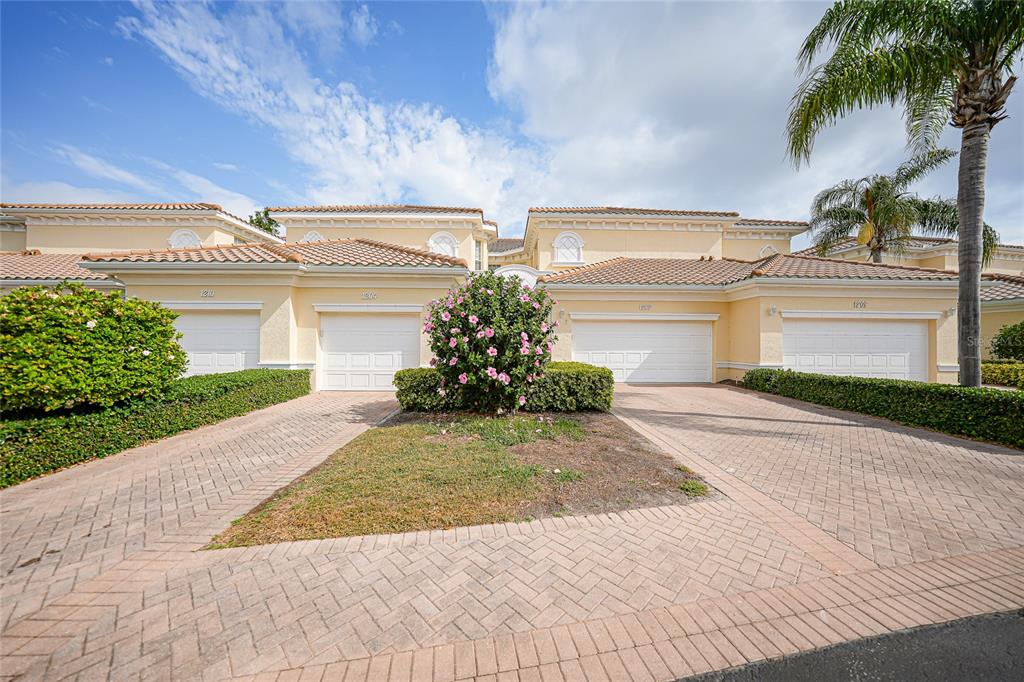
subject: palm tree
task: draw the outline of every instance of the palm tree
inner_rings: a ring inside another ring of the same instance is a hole
[[[857,243],[868,247],[872,262],[881,263],[883,252],[902,256],[915,233],[958,237],[958,212],[955,202],[947,199],[923,199],[908,191],[909,186],[956,155],[952,150],[938,149],[917,156],[900,165],[892,175],[877,174],[858,179],[845,180],[819,193],[812,203],[810,224],[818,256],[826,256],[837,247],[846,243],[851,236],[856,236]],[[983,259],[987,263],[998,241],[998,234],[986,224],[983,235]]]
[[[984,186],[991,128],[1005,117],[1004,105],[1016,79],[1011,72],[1024,44],[1024,4],[1018,0],[840,0],[829,9],[805,40],[798,57],[799,68],[808,76],[794,96],[787,127],[788,152],[797,164],[809,159],[816,134],[852,110],[882,105],[903,105],[909,146],[918,152],[933,148],[947,123],[962,130],[958,181],[959,265],[960,278],[958,307],[960,384],[980,386],[980,284],[983,236]],[[818,53],[834,45],[832,55],[821,65],[813,65]]]

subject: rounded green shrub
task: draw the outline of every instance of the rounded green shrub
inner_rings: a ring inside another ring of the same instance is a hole
[[[180,335],[172,326],[176,313],[153,302],[122,298],[120,292],[104,293],[76,284],[63,284],[56,287],[25,287],[17,289],[0,299],[0,374],[4,377],[0,394],[4,412],[54,411],[82,406],[108,407],[130,398],[157,397],[183,373],[187,362],[185,353],[177,341]]]
[[[546,291],[525,286],[517,277],[509,278],[487,272],[470,276],[465,283],[451,289],[444,297],[430,302],[424,327],[434,356],[431,362],[441,376],[440,393],[450,394],[469,409],[487,412],[502,410],[514,411],[525,405],[535,383],[542,378],[556,339],[554,332],[557,323],[549,320],[554,301]]]
[[[995,358],[1024,362],[1024,320],[1018,323],[1001,327],[992,340],[990,350]]]

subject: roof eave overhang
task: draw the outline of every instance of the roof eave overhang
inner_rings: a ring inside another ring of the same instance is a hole
[[[427,218],[435,220],[454,220],[479,219],[483,222],[482,213],[474,211],[458,212],[439,212],[427,211],[417,212],[413,211],[405,212],[369,212],[347,211],[279,212],[269,211],[275,220],[302,219],[352,218],[371,219],[392,219]],[[485,226],[489,230],[496,230],[495,226]]]
[[[738,219],[738,215],[721,216],[715,215],[706,215],[698,213],[688,214],[631,213],[603,212],[565,212],[529,211],[527,221],[532,217],[543,218],[570,219],[597,218],[631,220],[667,220],[690,221],[694,220],[720,222],[734,222]]]
[[[127,262],[93,261],[84,261],[79,265],[89,270],[107,274],[125,272],[223,272],[228,273],[245,272],[298,273],[323,274],[406,274],[456,276],[469,274],[468,268],[461,266],[370,266],[320,265],[288,262],[284,263],[152,262],[131,261]]]
[[[581,284],[550,282],[538,282],[544,287],[552,290],[609,291],[634,290],[639,291],[731,291],[753,286],[765,285],[840,286],[851,287],[882,284],[901,286],[941,288],[957,288],[958,280],[860,279],[757,277],[724,284],[707,285],[679,284]]]
[[[1004,309],[1015,310],[1024,310],[1024,296],[1020,297],[987,301],[981,301],[981,308],[989,310],[1000,310]]]
[[[69,283],[86,285],[91,287],[120,288],[123,284],[113,279],[65,278],[54,277],[50,278],[10,279],[0,279],[0,286],[10,287],[36,286],[41,285],[54,286],[65,282]]]

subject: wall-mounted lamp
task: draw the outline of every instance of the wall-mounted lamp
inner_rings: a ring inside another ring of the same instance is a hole
[[[946,316],[950,317],[955,315],[957,311],[957,307],[955,306],[944,311]]]
[[[772,305],[768,308],[768,312],[769,316],[774,316],[777,312],[778,310],[776,305]]]

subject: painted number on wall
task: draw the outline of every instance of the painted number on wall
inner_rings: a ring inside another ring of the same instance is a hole
[[[372,291],[367,291],[362,293],[361,298],[364,300],[377,300],[377,293]]]
[[[640,304],[639,306],[639,310],[643,312],[646,312],[651,310],[653,305],[649,304]]]
[[[867,300],[853,300],[853,309],[863,309],[867,308]]]
[[[211,289],[202,289],[200,292],[200,296],[203,298],[211,298],[215,296],[215,290]]]

